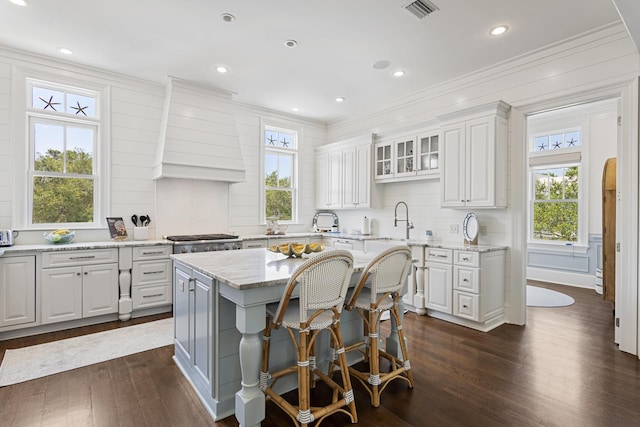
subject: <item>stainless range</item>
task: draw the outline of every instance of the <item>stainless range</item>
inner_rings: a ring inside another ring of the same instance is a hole
[[[187,253],[242,249],[242,240],[237,236],[226,234],[198,234],[196,235],[183,235],[165,236],[166,239],[174,242],[173,253]]]

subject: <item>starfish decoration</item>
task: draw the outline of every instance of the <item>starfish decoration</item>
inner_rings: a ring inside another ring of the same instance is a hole
[[[271,136],[270,135],[268,139],[267,137],[267,141],[268,141],[270,145],[275,145],[275,141],[277,141]]]
[[[578,141],[573,138],[570,139],[572,140],[567,141],[567,145],[570,146],[575,146],[575,143]]]
[[[57,111],[54,105],[60,105],[60,103],[52,102],[53,100],[53,96],[51,96],[49,100],[50,101],[47,101],[41,97],[38,98],[46,104],[43,109],[45,110],[49,107],[55,111]]]
[[[553,145],[554,149],[558,149],[561,148],[561,143],[558,141],[556,141]]]
[[[288,147],[289,142],[285,139],[287,138],[283,138],[283,140],[281,142],[283,147]]]
[[[69,107],[72,109],[76,110],[76,115],[79,113],[81,113],[87,116],[86,112],[84,110],[89,107],[88,106],[82,107],[81,106],[77,100],[77,107],[73,106]]]
[[[538,148],[539,148],[539,151],[541,151],[545,150],[545,146],[544,144],[540,144]]]

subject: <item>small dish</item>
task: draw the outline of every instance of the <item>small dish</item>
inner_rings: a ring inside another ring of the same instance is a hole
[[[45,233],[43,233],[43,236],[46,241],[53,244],[63,244],[71,242],[74,238],[76,234],[75,231],[63,230],[56,230],[56,231]]]
[[[315,252],[319,252],[324,249],[324,245],[317,243],[304,244],[294,243],[287,243],[278,245],[270,246],[266,249],[275,253],[280,253],[289,257],[302,257],[303,254],[307,254]]]

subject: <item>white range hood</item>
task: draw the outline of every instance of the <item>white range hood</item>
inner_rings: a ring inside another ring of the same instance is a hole
[[[231,93],[171,77],[167,83],[164,110],[158,151],[154,168],[154,179],[167,178],[177,178],[234,182],[245,181],[245,170],[239,142],[234,113],[234,105],[231,98]]]

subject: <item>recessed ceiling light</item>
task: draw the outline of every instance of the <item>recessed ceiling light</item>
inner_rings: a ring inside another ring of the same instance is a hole
[[[27,4],[26,0],[10,0],[10,2],[16,5],[21,6],[26,6]]]
[[[384,69],[390,66],[391,62],[387,60],[379,60],[374,63],[373,66],[374,69]]]
[[[292,107],[291,110],[295,112],[298,112],[299,110],[299,108],[297,107]]]
[[[347,99],[344,97],[337,97],[335,100],[336,102],[341,103],[345,101]]]
[[[226,73],[228,72],[228,68],[224,66],[218,66],[217,68],[216,66],[216,71],[220,73]]]
[[[65,48],[61,48],[60,47],[59,52],[66,55],[71,55],[73,52],[70,50]]]
[[[229,23],[235,21],[235,16],[229,13],[224,13],[220,15],[222,20],[225,22]]]
[[[395,77],[401,77],[405,75],[405,71],[403,70],[395,70],[392,75]]]
[[[290,47],[288,48],[293,48],[297,46],[298,42],[295,40],[289,39],[291,40],[287,40],[284,42],[285,46]]]
[[[496,36],[504,34],[508,30],[508,26],[504,25],[500,25],[495,27],[490,30],[490,34],[493,36]]]

